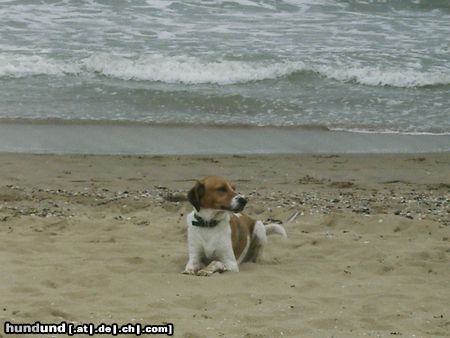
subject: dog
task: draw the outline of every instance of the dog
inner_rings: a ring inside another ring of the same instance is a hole
[[[264,225],[261,221],[257,221],[242,213],[241,212],[247,203],[245,196],[236,192],[235,186],[223,178],[215,176],[208,176],[196,182],[195,186],[188,192],[188,201],[193,205],[194,209],[187,217],[188,248],[189,258],[183,273],[191,275],[210,276],[214,273],[227,271],[238,272],[240,263],[248,261],[257,261],[267,240],[267,235],[277,234],[287,239],[286,231],[283,226],[278,224],[270,224]]]

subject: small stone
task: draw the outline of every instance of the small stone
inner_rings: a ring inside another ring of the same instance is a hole
[[[180,192],[170,193],[172,192],[168,193],[163,196],[164,200],[171,202],[182,202],[187,200],[187,196],[183,193],[178,193]]]

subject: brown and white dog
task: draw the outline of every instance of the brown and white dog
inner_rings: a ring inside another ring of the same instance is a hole
[[[240,213],[244,208],[247,202],[246,198],[235,191],[235,187],[228,181],[220,177],[209,176],[198,181],[188,194],[188,199],[194,207],[193,211],[187,215],[189,259],[183,273],[204,276],[209,276],[216,272],[230,271],[238,272],[240,263],[247,261],[256,261],[260,255],[264,244],[267,240],[267,235],[278,234],[285,238],[287,237],[285,230],[280,224],[271,224],[265,225],[260,221],[256,221],[244,214]]]

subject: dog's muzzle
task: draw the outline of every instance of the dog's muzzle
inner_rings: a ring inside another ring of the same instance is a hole
[[[232,199],[231,204],[231,211],[235,212],[239,212],[242,211],[247,203],[247,199],[242,195],[237,195]]]

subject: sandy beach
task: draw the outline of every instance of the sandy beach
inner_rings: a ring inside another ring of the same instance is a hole
[[[1,337],[5,337],[3,323],[65,322],[84,323],[135,323],[150,324],[173,323],[176,337],[419,337],[450,337],[450,230],[450,153],[411,155],[287,155],[191,156],[105,156],[0,154],[0,309]],[[286,225],[287,241],[271,236],[261,263],[244,263],[239,273],[222,273],[209,278],[181,275],[187,259],[185,216],[192,209],[184,197],[196,178],[209,174],[220,175],[232,180],[240,191],[249,197],[247,214],[264,221],[284,221],[298,211],[298,218]]]

